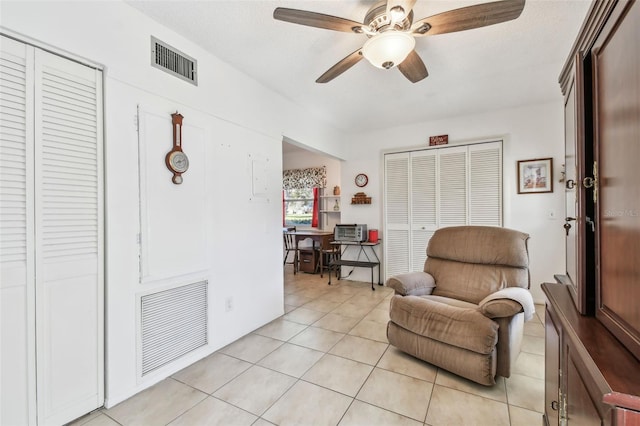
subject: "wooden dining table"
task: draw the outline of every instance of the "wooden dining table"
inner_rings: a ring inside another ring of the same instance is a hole
[[[322,247],[329,247],[334,238],[334,233],[331,231],[305,230],[299,230],[291,233],[295,238],[294,268],[294,274],[296,274],[298,269],[299,249],[299,242],[308,239],[312,239],[312,247],[315,251],[316,248],[320,251],[320,271],[322,277],[323,271],[323,264]]]

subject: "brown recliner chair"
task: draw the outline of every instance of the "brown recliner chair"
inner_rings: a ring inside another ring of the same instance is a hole
[[[458,375],[487,386],[495,384],[496,375],[508,377],[520,351],[524,323],[534,315],[534,306],[530,291],[529,260],[527,244],[528,234],[500,227],[462,226],[438,229],[429,241],[424,271],[399,275],[388,279],[386,285],[396,290],[390,305],[390,319],[387,329],[387,336],[390,343],[405,352]]]

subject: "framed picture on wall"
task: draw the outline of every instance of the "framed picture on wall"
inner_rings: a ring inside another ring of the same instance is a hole
[[[518,194],[543,193],[553,192],[553,175],[552,158],[543,158],[541,159],[523,160],[517,161],[518,181]]]

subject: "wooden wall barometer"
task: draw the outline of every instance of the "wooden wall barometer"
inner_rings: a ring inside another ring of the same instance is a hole
[[[171,114],[172,118],[173,134],[173,149],[165,156],[165,162],[169,170],[173,173],[172,182],[175,184],[181,184],[183,181],[182,174],[188,170],[189,164],[188,158],[182,149],[182,124],[183,116],[176,111],[176,113]]]

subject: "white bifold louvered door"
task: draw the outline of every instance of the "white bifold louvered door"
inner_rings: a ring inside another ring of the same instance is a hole
[[[410,168],[409,164],[410,158],[409,153],[385,154],[385,183],[384,187],[385,195],[385,252],[384,256],[385,264],[385,269],[387,276],[396,275],[408,271],[410,266],[410,255],[409,244],[410,227],[409,204],[409,178]]]
[[[502,141],[477,144],[385,154],[385,273],[387,278],[397,274],[422,270],[426,259],[426,248],[429,240],[437,228],[449,226],[470,225],[502,226]]]
[[[437,151],[433,150],[411,152],[411,165],[409,186],[411,190],[410,195],[411,230],[410,247],[411,252],[409,268],[410,271],[422,270],[426,257],[426,245],[437,228],[438,211],[440,206],[439,199],[440,189],[437,185],[437,168],[438,160]]]
[[[63,423],[102,405],[103,393],[103,254],[102,81],[101,72],[40,50],[35,50],[35,163],[36,317],[38,420],[44,424]]]
[[[32,47],[27,47],[25,74],[25,87],[24,108],[30,118],[25,120],[24,157],[24,186],[13,188],[12,199],[24,198],[24,223],[3,220],[3,247],[6,232],[16,237],[23,233],[27,251],[24,312],[12,320],[18,324],[25,320],[27,358],[35,359],[35,363],[27,365],[27,416],[32,424],[34,407],[38,424],[63,424],[102,405],[104,365],[103,356],[104,315],[103,308],[103,230],[102,77],[100,71]],[[6,170],[13,170],[2,162],[3,185]],[[3,56],[5,45],[18,43],[3,38]],[[2,354],[14,352],[3,344]],[[3,412],[5,387],[3,376]],[[2,262],[3,279],[6,264]]]
[[[468,203],[468,225],[502,226],[502,146],[501,142],[490,143],[473,145],[469,145],[468,161],[469,178],[468,188],[469,194]]]
[[[0,36],[0,352],[0,424],[12,425],[35,424],[35,416],[35,280],[33,184],[34,175],[33,152],[33,48]],[[31,195],[26,191],[31,187]]]
[[[468,190],[467,179],[468,175],[467,164],[467,146],[462,146],[443,149],[438,150],[439,156],[439,171],[438,176],[440,209],[439,210],[439,227],[467,225],[468,211],[467,200]]]

